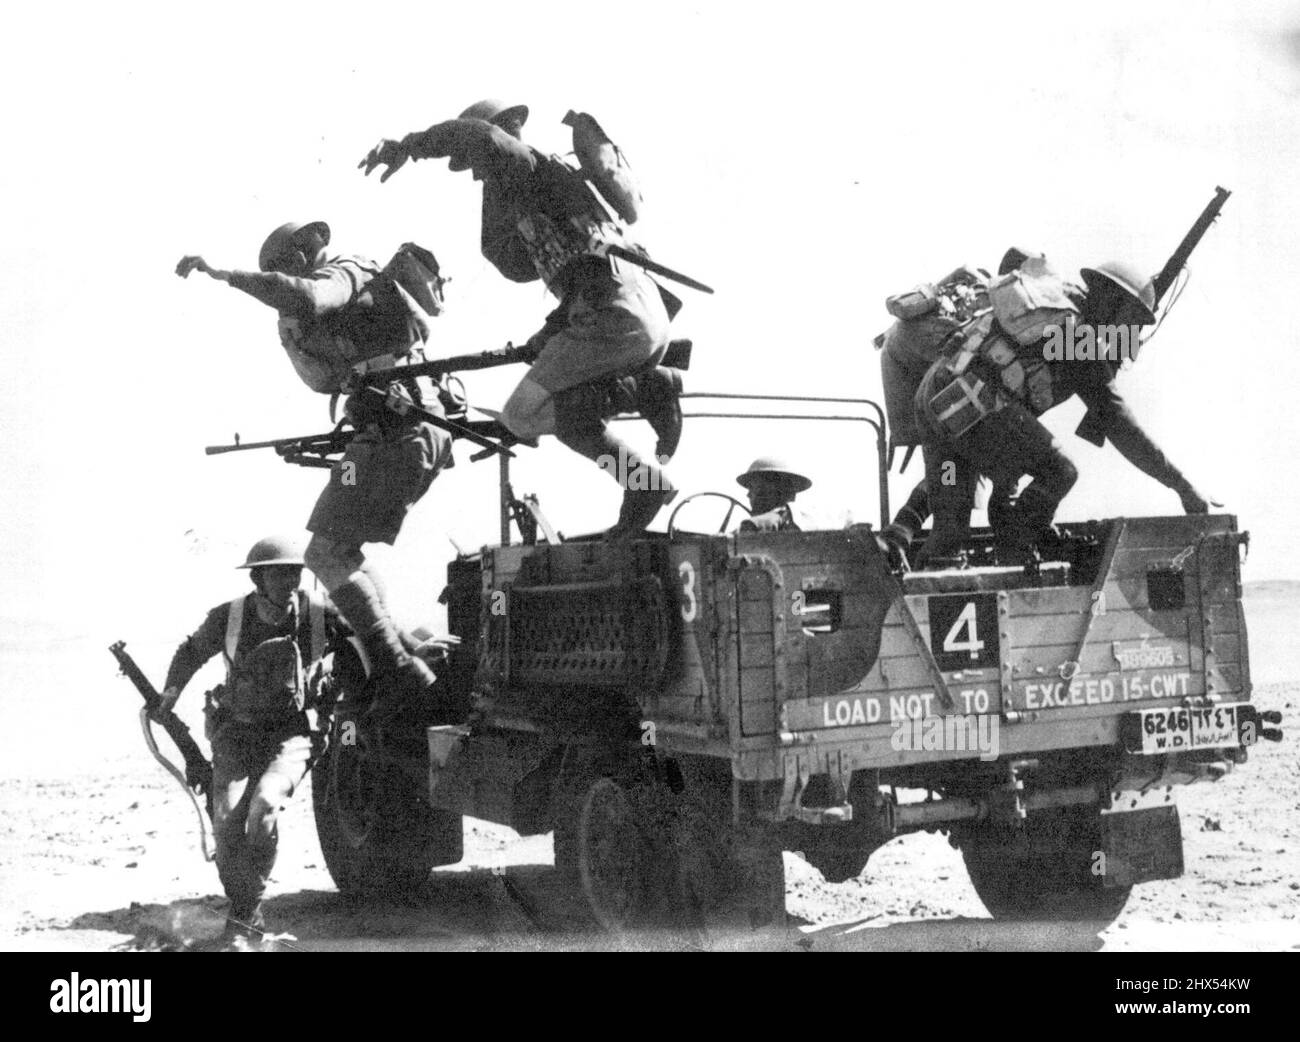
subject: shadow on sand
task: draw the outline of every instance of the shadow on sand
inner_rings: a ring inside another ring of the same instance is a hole
[[[595,925],[576,886],[546,865],[512,865],[508,870],[452,869],[435,871],[421,888],[407,895],[352,899],[333,891],[305,890],[273,896],[264,904],[268,928],[278,932],[268,951],[676,950],[686,951],[1096,951],[1102,946],[1100,923],[1004,922],[966,917],[882,922],[876,917],[816,927],[795,918],[755,927],[740,908],[724,907],[711,913],[704,924],[660,923],[611,935]],[[189,951],[213,950],[225,924],[226,898],[211,895],[164,904],[131,904],[128,908],[83,913],[63,928],[71,930],[97,930],[124,935],[116,950]]]

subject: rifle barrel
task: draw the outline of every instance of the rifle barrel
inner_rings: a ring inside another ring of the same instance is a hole
[[[1164,266],[1153,280],[1157,305],[1176,280],[1203,237],[1217,218],[1232,192],[1220,186],[1216,186],[1214,197],[1205,208]]]
[[[375,370],[365,374],[361,381],[366,385],[386,384],[397,378],[410,377],[439,377],[449,373],[484,369],[531,360],[532,354],[523,346],[508,345],[504,347],[484,351]]]
[[[338,436],[338,432],[319,433],[303,436],[274,439],[256,442],[237,442],[233,444],[208,446],[204,450],[206,455],[213,455],[233,452],[304,444],[325,443],[330,442]]]

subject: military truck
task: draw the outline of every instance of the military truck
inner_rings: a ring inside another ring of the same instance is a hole
[[[666,529],[625,543],[555,536],[534,502],[512,504],[523,538],[452,560],[443,597],[458,645],[443,673],[439,717],[422,730],[381,742],[345,739],[362,717],[339,712],[330,754],[315,770],[317,823],[327,863],[341,890],[388,889],[460,859],[463,814],[504,824],[525,835],[553,832],[556,869],[573,877],[600,923],[617,930],[667,912],[699,916],[728,895],[740,895],[757,922],[782,912],[782,850],[797,851],[833,882],[858,876],[873,851],[895,837],[920,830],[944,832],[960,851],[976,891],[993,917],[1115,918],[1135,885],[1185,871],[1175,788],[1222,778],[1279,720],[1253,707],[1239,561],[1248,538],[1231,515],[1116,518],[1061,524],[1059,544],[1036,568],[999,566],[990,531],[976,530],[954,568],[895,572],[869,524],[828,531],[727,532],[728,521],[743,505],[718,492],[729,503],[721,531],[686,530],[688,496],[674,511]],[[695,417],[779,417],[867,423],[875,431],[881,525],[889,516],[884,417],[872,401],[770,398],[787,408],[815,403],[821,414],[696,412]],[[825,416],[827,403],[854,404],[853,415]]]

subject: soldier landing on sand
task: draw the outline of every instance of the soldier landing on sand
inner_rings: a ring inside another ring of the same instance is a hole
[[[1033,561],[1040,541],[1052,538],[1051,523],[1059,504],[1077,479],[1077,471],[1038,416],[1078,394],[1100,430],[1132,464],[1178,494],[1186,513],[1206,513],[1209,504],[1140,427],[1114,384],[1121,360],[1114,350],[1071,359],[1051,360],[1044,341],[1064,329],[1088,331],[1097,345],[1114,339],[1117,330],[1134,331],[1155,322],[1153,282],[1124,263],[1112,262],[1082,271],[1086,289],[1071,285],[1042,264],[1029,263],[989,284],[992,311],[952,340],[924,376],[916,395],[917,420],[927,436],[927,482],[932,492],[941,485],[944,464],[955,467],[969,483],[978,472],[992,476],[996,487],[1013,489],[1024,474],[1032,481],[1005,509],[990,513],[999,547],[1009,562]],[[953,495],[940,502],[932,496],[935,521],[926,556],[941,555],[960,544],[969,523],[969,505]]]
[[[465,110],[460,117],[376,146],[361,164],[367,174],[383,165],[383,181],[410,159],[449,157],[451,171],[470,170],[483,185],[481,247],[484,255],[509,281],[541,281],[561,303],[528,343],[537,349],[537,359],[505,405],[502,421],[521,439],[553,434],[568,447],[592,460],[632,460],[630,467],[606,468],[624,487],[623,505],[612,536],[641,532],[675,492],[659,463],[674,452],[680,432],[680,374],[659,365],[667,345],[669,321],[680,305],[643,268],[651,263],[629,236],[624,220],[636,218],[639,201],[600,126],[586,114],[569,113],[582,172],[521,142],[520,133],[529,109],[484,100]],[[607,429],[609,380],[621,381],[620,397],[630,397],[659,434],[658,461],[639,458]],[[593,190],[587,179],[594,179],[607,200]]]
[[[414,645],[393,623],[386,603],[384,582],[362,551],[366,542],[394,543],[408,511],[427,492],[435,476],[451,460],[451,435],[408,410],[412,404],[437,417],[445,415],[438,397],[413,380],[392,382],[387,395],[364,390],[348,397],[345,410],[357,432],[332,472],[307,525],[313,535],[305,554],[306,565],[318,576],[366,649],[377,696],[386,696],[385,713],[404,698],[413,699],[431,689],[435,677],[425,663],[410,653]],[[346,389],[349,375],[420,358],[432,318],[443,311],[442,278],[432,253],[407,243],[384,269],[363,257],[326,257],[331,232],[323,222],[283,225],[268,237],[259,255],[260,272],[215,270],[200,257],[183,257],[176,270],[182,277],[197,269],[277,309],[282,344],[297,372],[314,392],[334,394]]]
[[[345,648],[336,610],[299,587],[303,564],[300,549],[290,537],[269,537],[256,542],[240,567],[249,569],[255,591],[213,608],[199,628],[178,648],[172,660],[156,717],[172,710],[185,686],[204,663],[221,653],[227,666],[227,681],[207,694],[206,729],[213,756],[212,810],[218,873],[230,903],[222,943],[231,949],[247,949],[260,943],[265,926],[261,904],[277,851],[279,815],[297,789],[324,740],[317,711],[328,702],[323,658],[333,645]]]

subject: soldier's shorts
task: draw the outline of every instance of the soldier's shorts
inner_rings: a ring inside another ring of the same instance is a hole
[[[571,294],[566,327],[547,341],[526,377],[552,394],[605,376],[624,375],[659,360],[667,346],[669,319],[657,285],[641,270],[630,264],[615,262],[615,273],[593,279]]]
[[[231,904],[231,913],[237,918],[253,917],[263,896],[276,855],[278,815],[305,778],[315,748],[312,736],[306,733],[305,721],[269,729],[232,722],[220,726],[212,736],[213,774],[213,821],[218,873]],[[255,814],[250,829],[250,810]]]
[[[1061,444],[1033,413],[1018,401],[1007,401],[999,411],[984,418],[955,442],[956,451],[980,472],[988,475],[1000,484],[1013,483],[1026,474],[1055,490],[1060,489],[1058,501],[1074,482],[1074,469],[1063,453]]]
[[[394,425],[385,431],[371,423],[353,438],[341,460],[332,468],[328,484],[319,497],[307,524],[308,530],[349,545],[359,546],[370,542],[394,543],[409,510],[428,490],[436,474],[451,458],[451,435],[427,423]]]

